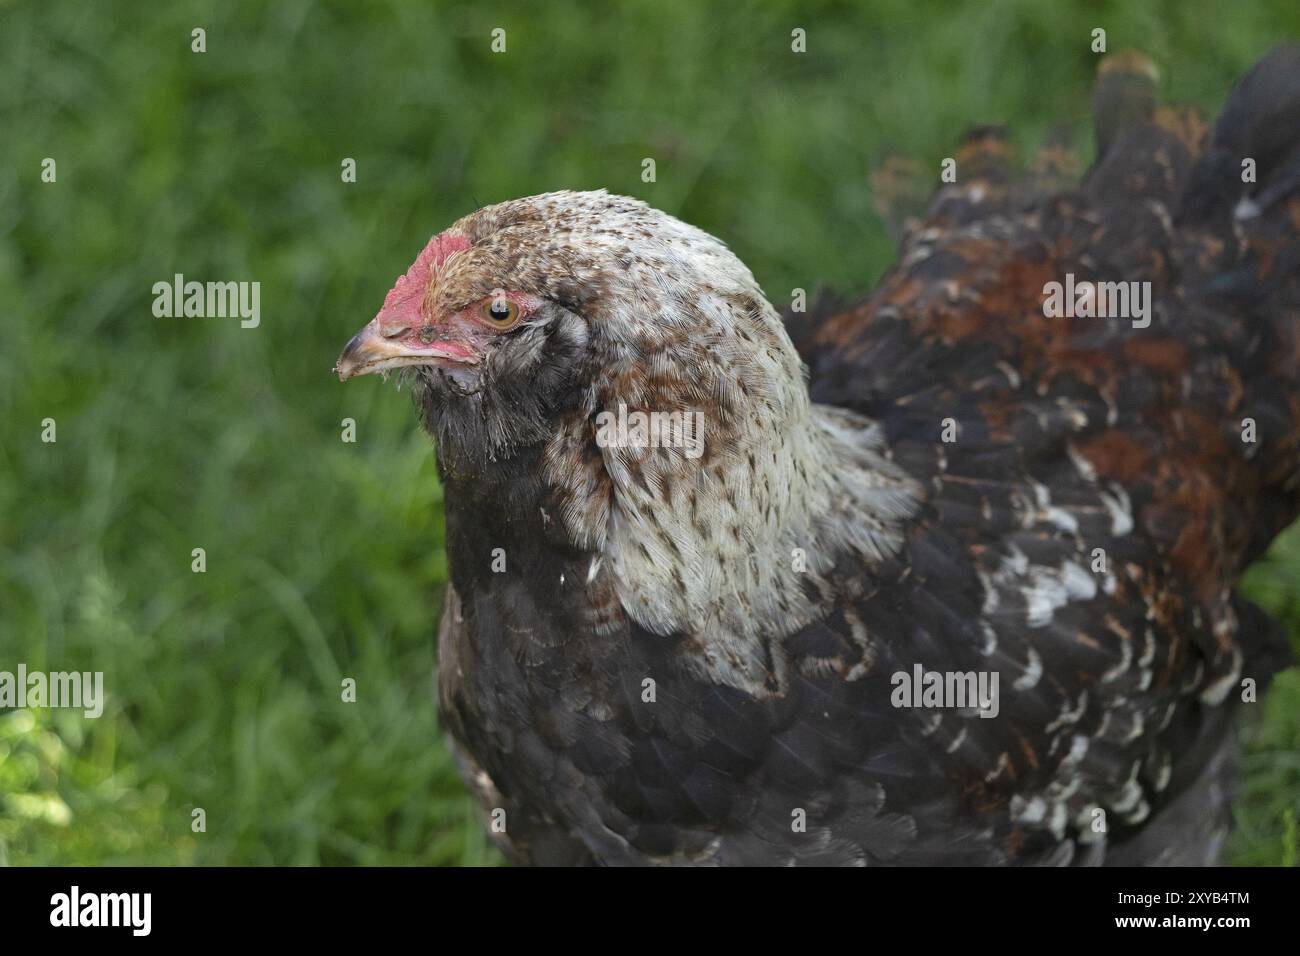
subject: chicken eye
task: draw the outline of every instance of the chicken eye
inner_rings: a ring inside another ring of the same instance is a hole
[[[519,308],[516,303],[506,299],[496,298],[483,302],[479,311],[484,321],[493,328],[504,329],[511,327],[517,321],[519,314]]]

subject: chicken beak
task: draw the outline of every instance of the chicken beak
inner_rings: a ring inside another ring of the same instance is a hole
[[[345,347],[334,368],[341,381],[357,376],[409,365],[463,366],[477,363],[478,356],[461,344],[445,340],[424,343],[412,329],[400,329],[395,332],[381,331],[377,321],[372,321],[354,336]]]
[[[408,351],[397,341],[381,335],[375,322],[371,322],[351,338],[338,359],[334,369],[342,382],[352,377],[378,370],[383,362],[408,356]]]

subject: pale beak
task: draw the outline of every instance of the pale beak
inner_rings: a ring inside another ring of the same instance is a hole
[[[461,366],[477,364],[480,356],[464,345],[448,339],[435,339],[426,343],[417,330],[406,328],[381,330],[377,320],[366,326],[351,339],[343,351],[334,368],[341,381],[360,375],[411,365]]]

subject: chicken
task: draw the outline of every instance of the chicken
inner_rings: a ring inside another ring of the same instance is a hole
[[[633,199],[597,192],[558,192],[483,207],[434,237],[338,361],[340,378],[397,368],[411,383],[420,420],[435,441],[445,498],[450,581],[438,639],[440,712],[463,770],[512,860],[542,864],[1142,864],[1214,862],[1227,831],[1236,771],[1235,719],[1288,658],[1280,628],[1232,590],[1242,571],[1297,514],[1300,440],[1300,46],[1280,46],[1238,82],[1212,132],[1189,110],[1156,106],[1154,67],[1131,53],[1103,62],[1095,102],[1099,156],[1076,189],[1061,184],[1065,148],[1055,140],[1022,180],[1012,176],[1005,132],[983,127],[957,153],[956,178],[900,226],[899,259],[865,302],[839,313],[792,314],[789,330],[750,272],[717,238]]]

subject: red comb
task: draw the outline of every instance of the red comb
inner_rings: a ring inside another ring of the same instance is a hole
[[[404,275],[398,277],[395,284],[386,296],[383,305],[376,318],[382,324],[395,326],[412,327],[424,323],[421,308],[433,271],[454,253],[470,248],[469,240],[461,236],[443,233],[433,237]]]

